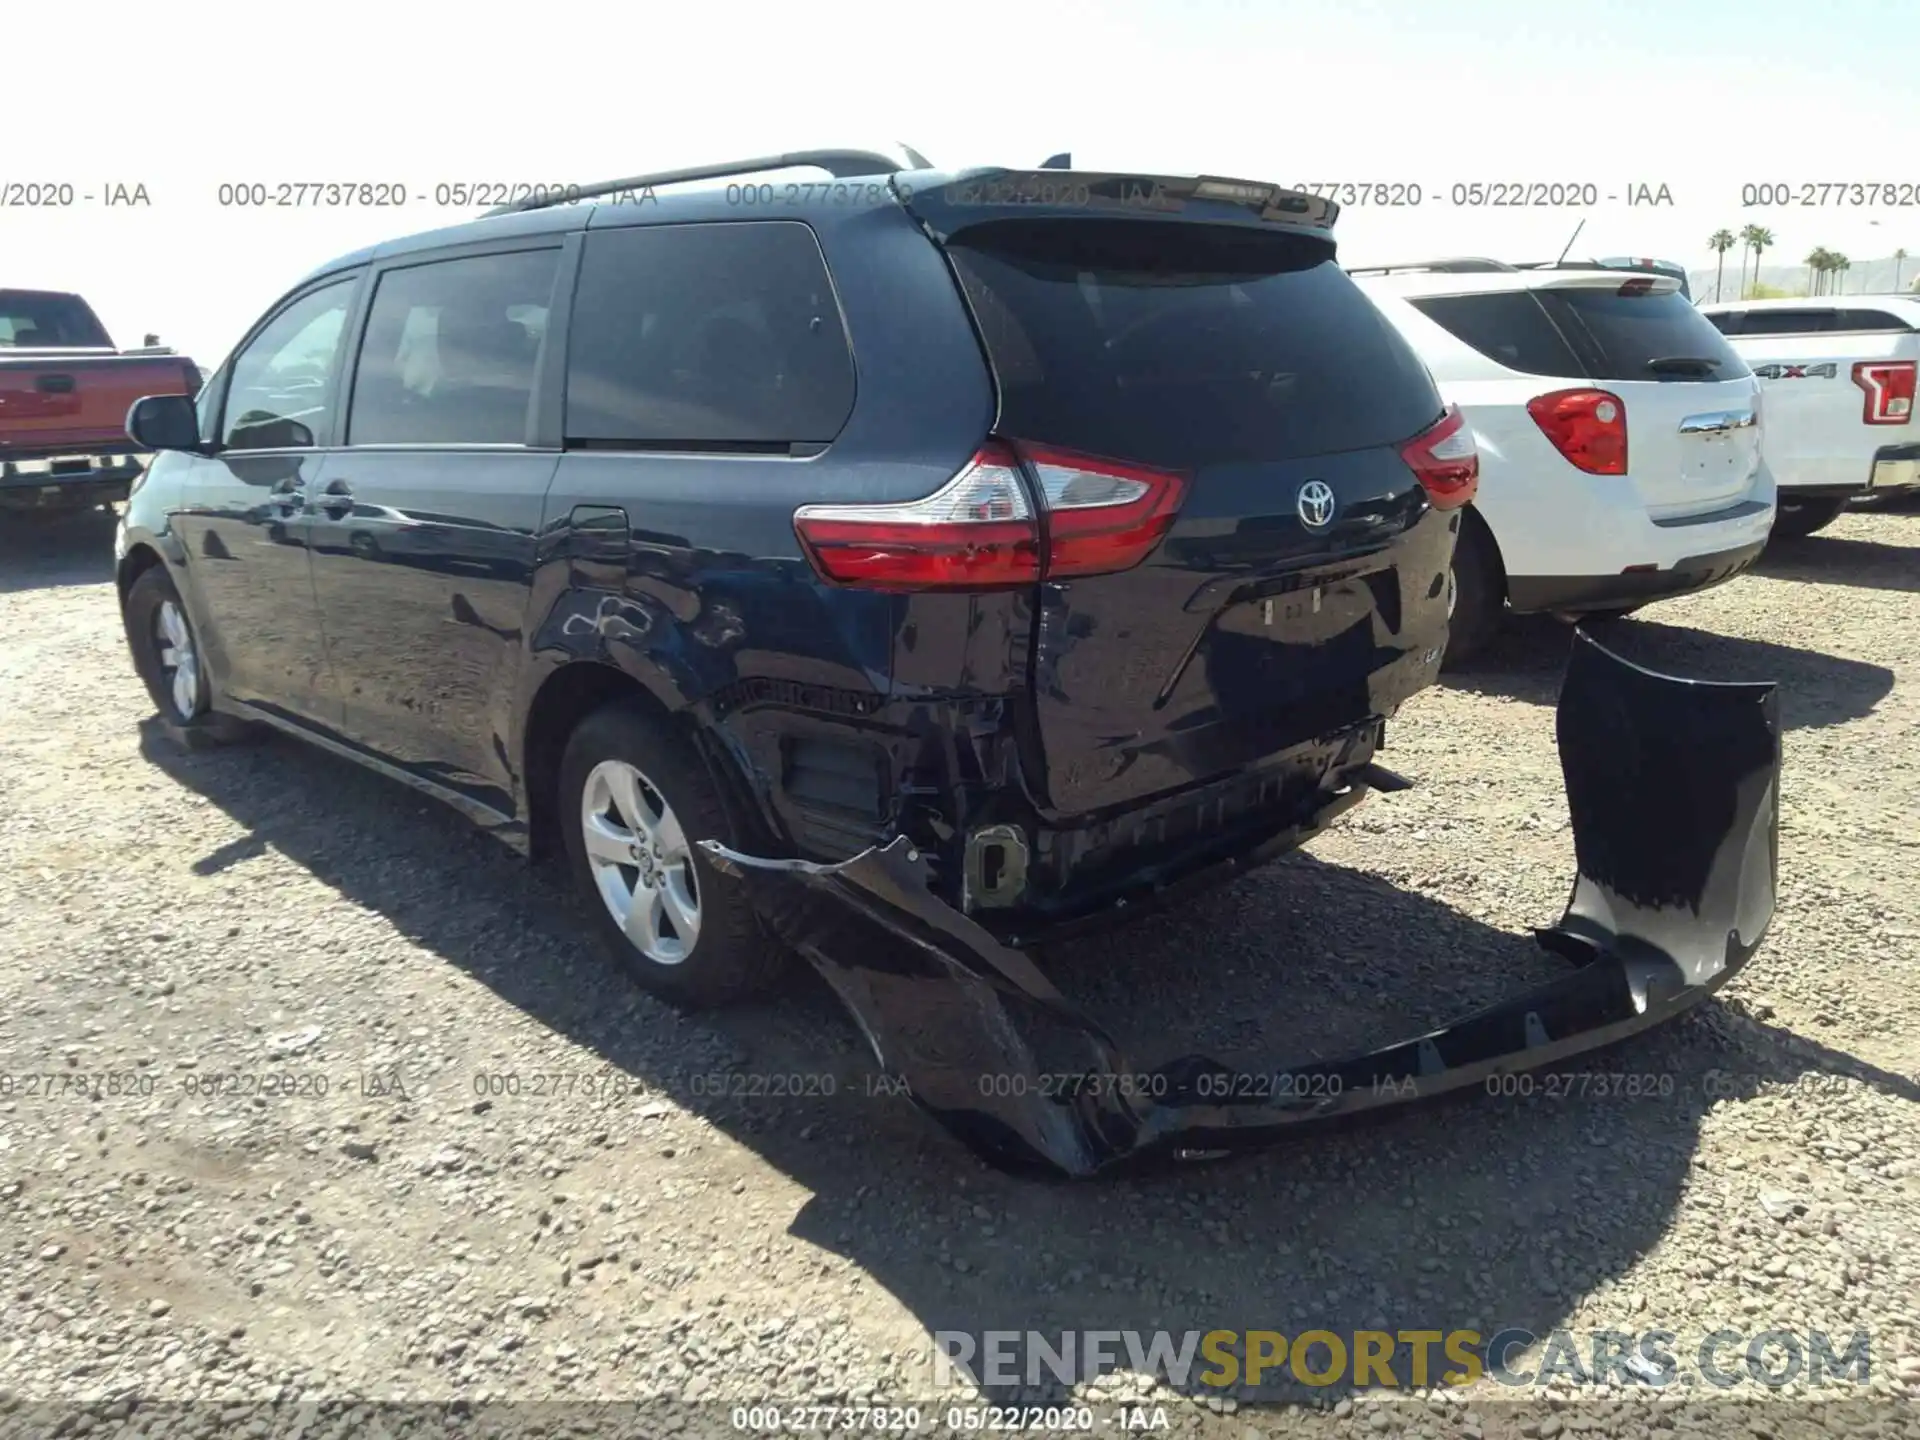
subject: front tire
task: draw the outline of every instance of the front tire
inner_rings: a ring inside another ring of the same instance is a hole
[[[616,702],[590,714],[575,729],[562,756],[557,803],[570,868],[602,949],[643,988],[692,1006],[707,1007],[739,1000],[769,988],[784,968],[788,955],[759,925],[740,881],[717,870],[696,842],[711,837],[730,844],[734,837],[718,793],[696,749],[664,721],[631,702]]]
[[[1831,524],[1845,509],[1845,498],[1811,498],[1796,500],[1782,499],[1778,501],[1771,538],[1786,540],[1804,539]]]
[[[186,607],[163,566],[156,564],[141,573],[129,588],[122,616],[133,663],[169,735],[188,749],[246,739],[249,730],[244,723],[213,710],[211,689],[205,670],[204,655]]]

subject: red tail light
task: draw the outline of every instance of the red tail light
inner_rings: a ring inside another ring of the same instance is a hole
[[[1426,490],[1433,507],[1443,510],[1457,508],[1470,502],[1476,493],[1479,470],[1477,447],[1458,407],[1451,404],[1439,422],[1401,447],[1400,453]]]
[[[1138,565],[1165,534],[1184,494],[1186,480],[1179,474],[1042,447],[1020,446],[1020,453],[1037,473],[1045,507],[1046,553],[1041,552],[1041,528],[1009,442],[990,440],[957,475],[931,496],[902,504],[805,506],[794,514],[795,531],[818,573],[832,582],[882,590],[983,589],[1035,583],[1043,579],[1111,573]]]
[[[1852,380],[1866,392],[1862,422],[1873,425],[1903,425],[1912,418],[1916,387],[1917,364],[1912,361],[1894,362],[1858,362],[1852,368]]]
[[[1146,558],[1171,526],[1187,486],[1181,474],[1044,447],[1021,445],[1020,450],[1038,475],[1046,514],[1048,542],[1045,572],[1048,579],[1113,573],[1132,568]]]
[[[1039,577],[1039,539],[1037,523],[1012,452],[998,442],[988,442],[954,478],[927,498],[901,504],[805,506],[794,514],[795,529],[814,566],[825,579],[845,584],[895,590],[978,589],[1036,582]]]
[[[1578,389],[1553,392],[1532,399],[1527,406],[1530,415],[1558,450],[1574,466],[1587,473],[1599,475],[1626,475],[1628,462],[1626,410],[1618,396],[1602,390]]]

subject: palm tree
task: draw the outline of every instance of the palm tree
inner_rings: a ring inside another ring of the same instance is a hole
[[[1902,248],[1897,248],[1892,256],[1895,266],[1894,276],[1891,289],[1898,293],[1900,286],[1900,274],[1904,260],[1908,257],[1908,253]]]
[[[1818,293],[1816,276],[1824,269],[1825,250],[1816,246],[1805,258],[1803,262],[1808,268],[1808,280],[1807,295],[1812,296]]]
[[[1716,267],[1715,298],[1717,302],[1721,297],[1721,284],[1724,267],[1724,255],[1737,244],[1735,235],[1729,230],[1722,228],[1713,233],[1708,242],[1709,247],[1716,253],[1717,258]]]
[[[1815,273],[1815,280],[1809,294],[1823,294],[1830,288],[1828,278],[1835,268],[1836,254],[1823,246],[1815,248],[1810,257]]]
[[[1835,293],[1844,293],[1846,272],[1850,270],[1851,262],[1843,253],[1835,252],[1830,258],[1830,269],[1838,273],[1838,278],[1835,287]]]
[[[1774,237],[1770,231],[1758,225],[1749,224],[1741,231],[1741,239],[1754,258],[1754,282],[1757,286],[1759,282],[1762,255],[1766,249],[1774,244]]]

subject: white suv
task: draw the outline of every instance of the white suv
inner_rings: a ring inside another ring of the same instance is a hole
[[[1464,411],[1480,454],[1480,488],[1462,526],[1455,562],[1449,662],[1465,660],[1492,636],[1505,610],[1584,616],[1623,615],[1651,601],[1722,583],[1745,570],[1763,550],[1775,515],[1775,486],[1760,445],[1760,386],[1748,366],[1667,277],[1592,270],[1400,271],[1354,271],[1354,278],[1427,363],[1444,396]]]

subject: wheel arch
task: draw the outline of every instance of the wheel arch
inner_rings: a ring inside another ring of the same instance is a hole
[[[599,658],[581,658],[562,663],[544,677],[530,699],[522,727],[520,767],[530,855],[536,860],[558,852],[560,842],[555,804],[562,756],[575,727],[587,716],[611,703],[631,703],[662,723],[672,722],[672,714],[647,686],[619,666]]]
[[[738,837],[785,854],[781,829],[749,773],[750,766],[704,705],[672,706],[640,678],[608,658],[581,657],[560,664],[539,682],[526,708],[519,751],[522,802],[526,820],[529,858],[538,861],[561,850],[556,800],[561,762],[570,736],[583,719],[610,703],[631,704],[661,726],[678,729],[700,755]]]
[[[146,542],[134,542],[116,565],[116,585],[119,602],[123,609],[131,588],[143,573],[155,567],[164,565],[163,557],[155,547]]]
[[[1508,573],[1501,547],[1491,525],[1475,505],[1470,502],[1462,511],[1462,532],[1469,528],[1474,530],[1479,540],[1485,544],[1496,571],[1499,593],[1503,602],[1507,599],[1507,583]]]

